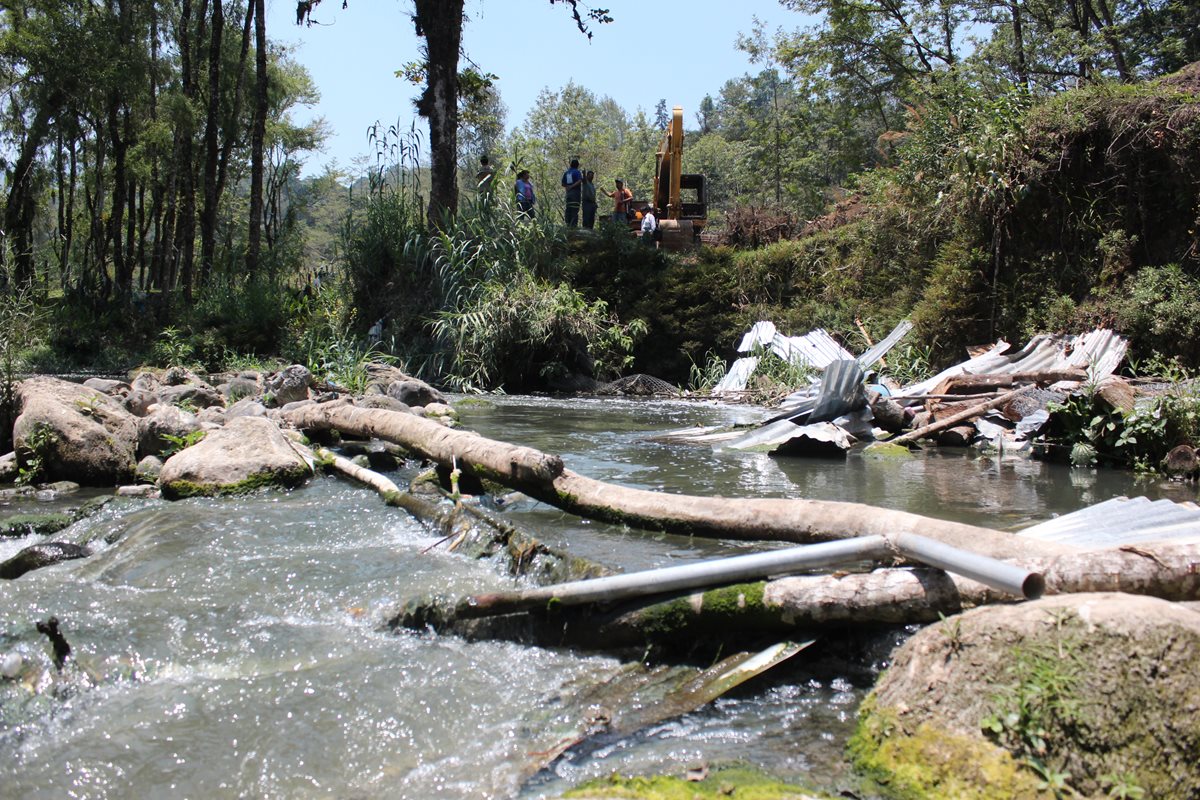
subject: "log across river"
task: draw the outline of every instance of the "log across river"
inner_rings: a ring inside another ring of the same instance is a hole
[[[305,406],[285,415],[287,421],[301,429],[332,430],[390,441],[446,468],[455,466],[479,478],[492,480],[568,512],[588,518],[650,530],[711,537],[808,543],[887,533],[917,533],[945,543],[995,557],[1060,554],[1071,549],[1057,545],[1016,539],[1010,534],[909,513],[851,503],[795,498],[725,498],[654,492],[596,480],[567,469],[559,456],[449,428],[414,415],[379,409],[359,408],[349,404],[330,403]]]

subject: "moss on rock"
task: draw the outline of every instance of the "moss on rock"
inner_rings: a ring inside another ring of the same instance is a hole
[[[894,712],[879,709],[872,695],[860,707],[858,727],[847,745],[854,767],[863,774],[872,789],[897,800],[937,800],[943,798],[955,798],[961,800],[1014,800],[1024,798],[1053,798],[1052,794],[1040,789],[1038,780],[1005,750],[981,739],[957,734],[930,724],[920,724],[911,735],[902,733]]]
[[[1195,654],[1200,648],[1200,615],[1179,605],[1151,598],[1116,594],[1058,595],[1031,603],[975,609],[942,624],[926,627],[902,646],[860,711],[860,727],[851,744],[852,760],[891,797],[1022,797],[1028,782],[1011,773],[1007,764],[1022,765],[1029,780],[1056,784],[1089,797],[1117,788],[1140,788],[1146,797],[1173,800],[1200,797],[1200,678],[1195,669]],[[946,783],[956,775],[967,781],[963,787]],[[1009,763],[994,753],[1001,749],[1011,755]],[[987,793],[997,784],[1005,787],[1000,794]]]
[[[730,766],[712,770],[701,780],[662,775],[641,777],[626,777],[615,774],[610,777],[587,782],[561,796],[578,800],[606,800],[618,798],[634,798],[640,800],[715,800],[732,797],[744,800],[819,800],[828,796],[777,780],[748,767],[740,766]]]
[[[43,535],[54,533],[64,529],[74,522],[72,515],[61,513],[51,513],[47,514],[19,514],[0,519],[0,537],[21,537],[34,534]]]

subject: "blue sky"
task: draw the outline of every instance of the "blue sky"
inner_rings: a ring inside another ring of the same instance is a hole
[[[738,33],[749,33],[756,16],[772,31],[779,27],[790,30],[804,25],[805,17],[780,7],[777,0],[689,0],[685,2],[652,2],[632,0],[597,0],[593,5],[608,6],[615,22],[595,27],[591,42],[578,32],[566,6],[552,6],[545,0],[468,0],[463,49],[485,71],[496,74],[510,129],[522,122],[542,88],[556,90],[572,80],[601,97],[609,95],[631,114],[639,108],[651,114],[660,97],[670,106],[682,104],[689,125],[704,94],[716,94],[725,81],[757,69],[735,45]],[[304,173],[315,174],[333,160],[346,169],[356,156],[370,154],[366,131],[376,120],[407,129],[416,117],[412,102],[418,88],[393,75],[404,63],[418,59],[418,44],[410,19],[411,0],[351,0],[344,11],[339,0],[325,0],[313,16],[323,24],[305,28],[295,26],[295,0],[268,0],[268,32],[273,40],[294,45],[294,57],[310,71],[322,97],[317,107],[296,113],[298,121],[322,115],[333,130],[324,152],[310,154]]]

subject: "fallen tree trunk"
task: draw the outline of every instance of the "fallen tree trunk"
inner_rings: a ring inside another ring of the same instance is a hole
[[[455,464],[466,473],[516,489],[533,498],[579,516],[644,529],[720,538],[811,543],[879,534],[912,532],[992,557],[1011,558],[1021,555],[1051,555],[1076,549],[1063,545],[1024,539],[993,530],[854,503],[776,498],[743,499],[670,494],[619,486],[584,477],[565,468],[561,457],[455,430],[417,416],[380,409],[363,409],[343,402],[308,405],[282,415],[287,422],[301,429],[337,430],[358,436],[379,438],[402,445],[416,455],[448,467]]]
[[[449,608],[419,617],[422,625],[436,617],[438,630],[479,638],[512,638],[540,644],[574,644],[596,649],[638,647],[653,644],[689,644],[707,636],[729,639],[767,635],[796,636],[796,630],[852,625],[931,623],[976,606],[1019,601],[1016,596],[940,570],[921,567],[880,569],[867,573],[786,577],[768,581],[740,584],[613,607],[594,606],[582,607],[544,606],[525,614],[494,618],[458,619]],[[1151,596],[1173,601],[1200,601],[1200,545],[1168,543],[1021,560],[1018,566],[1042,573],[1047,595],[1089,592],[1119,592]],[[409,626],[402,616],[392,621],[394,625]],[[513,624],[518,616],[524,624]]]
[[[1028,599],[1039,597],[1043,591],[1043,579],[1036,573],[913,534],[898,534],[890,536],[871,536],[722,558],[537,588],[477,595],[466,598],[457,605],[456,614],[461,617],[493,616],[532,610],[548,604],[576,605],[613,602],[689,589],[725,585],[737,582],[867,561],[891,561],[899,556],[977,580],[995,589]]]

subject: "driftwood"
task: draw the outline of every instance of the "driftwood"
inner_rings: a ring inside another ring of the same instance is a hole
[[[1083,369],[1070,367],[1065,369],[1003,374],[964,374],[948,377],[934,389],[933,394],[964,394],[997,389],[1008,389],[1014,386],[1027,383],[1050,384],[1065,381],[1082,382],[1087,380],[1087,374]]]
[[[878,534],[912,532],[993,557],[1010,558],[1019,555],[1051,555],[1075,549],[1064,545],[1019,539],[1010,534],[904,512],[845,502],[769,498],[741,499],[670,494],[619,486],[591,479],[565,468],[561,457],[452,429],[415,415],[336,403],[306,405],[283,415],[287,422],[301,429],[335,429],[358,436],[379,438],[399,444],[414,454],[448,467],[455,463],[463,472],[513,488],[535,499],[580,516],[637,528],[730,539],[770,540],[809,543]]]
[[[647,643],[690,643],[706,636],[721,637],[796,636],[796,630],[880,624],[925,624],[979,605],[1018,602],[1018,597],[936,569],[922,568],[884,568],[866,573],[796,576],[723,587],[616,606],[565,607],[553,604],[520,616],[525,624],[515,627],[512,616],[489,619],[459,619],[444,608],[435,628],[476,638],[512,638],[544,644],[574,644],[594,648],[642,647]],[[1200,600],[1200,543],[1162,543],[1124,547],[1046,558],[1020,559],[1019,566],[1042,573],[1047,594],[1118,592],[1145,595],[1178,602]]]
[[[1030,384],[1024,387],[1004,394],[992,400],[972,406],[965,410],[916,429],[910,432],[889,440],[888,444],[907,444],[954,426],[961,422],[981,415],[995,408],[1002,406],[1014,398],[1035,388],[1036,384]]]

